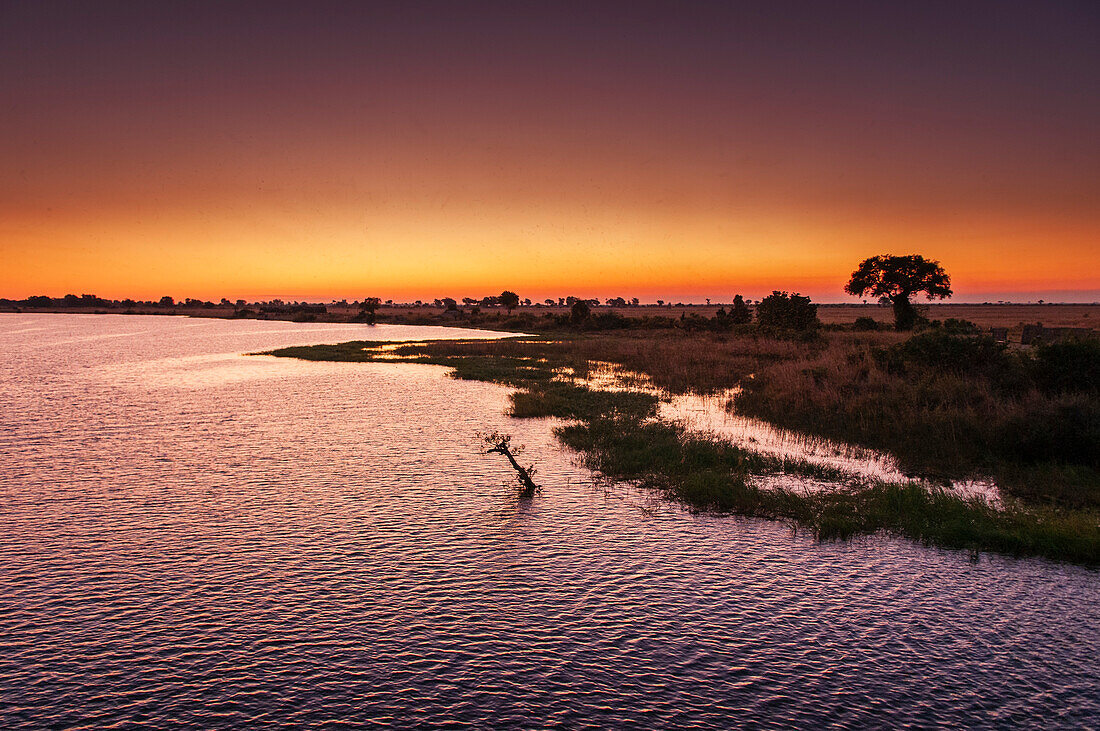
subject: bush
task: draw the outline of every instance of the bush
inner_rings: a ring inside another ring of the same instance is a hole
[[[853,331],[878,331],[880,329],[880,324],[874,319],[870,317],[864,316],[856,319],[852,326]]]
[[[750,323],[753,315],[745,303],[741,294],[736,294],[734,298],[729,316],[733,324],[745,324]]]
[[[817,328],[820,324],[817,317],[817,305],[811,303],[810,298],[802,296],[797,293],[791,294],[774,290],[770,296],[764,298],[756,308],[757,321],[761,326],[772,329],[805,331]]]
[[[587,302],[583,300],[578,300],[572,305],[570,317],[573,324],[578,325],[582,323],[590,317],[591,309]]]
[[[1074,391],[1093,392],[1100,390],[1100,340],[1088,339],[1086,340],[1070,340],[1042,345],[1035,348],[1032,369],[1033,376],[1038,386],[1048,392],[1070,392]]]
[[[904,374],[915,368],[950,372],[959,375],[966,374],[996,376],[1010,368],[1011,357],[1007,352],[1005,346],[994,341],[991,337],[958,335],[936,329],[912,336],[908,340],[888,348],[874,350],[874,357],[887,372],[894,374]]]
[[[945,332],[960,334],[978,334],[982,331],[976,324],[968,320],[952,318],[948,318],[942,322],[942,327]]]

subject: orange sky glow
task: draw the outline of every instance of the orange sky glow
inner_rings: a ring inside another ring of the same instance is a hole
[[[567,295],[698,301],[787,289],[827,301],[850,301],[840,290],[860,258],[881,253],[918,253],[939,260],[952,276],[957,299],[1100,299],[1100,27],[1085,5],[1006,16],[1000,26],[967,16],[964,29],[946,8],[931,17],[834,17],[824,23],[722,14],[602,13],[581,17],[546,9],[525,13],[490,4],[461,17],[403,15],[399,8],[372,18],[341,4],[303,18],[298,10],[201,10],[183,17],[32,4],[0,10],[0,89],[11,102],[0,110],[0,297],[94,293],[104,297],[355,299],[370,295],[405,300],[486,295],[509,288],[535,300]],[[887,27],[904,33],[884,41]]]

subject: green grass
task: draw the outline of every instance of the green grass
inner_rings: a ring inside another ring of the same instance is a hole
[[[559,381],[527,384],[526,389],[515,392],[511,397],[512,403],[510,414],[518,418],[545,417],[555,417],[566,419],[590,420],[610,415],[625,415],[637,420],[656,415],[658,397],[647,393],[598,390]]]
[[[1088,507],[1068,507],[1065,500],[1049,500],[1050,490],[1037,492],[1033,503],[1008,498],[1001,508],[916,483],[898,484],[845,484],[835,491],[806,494],[782,489],[760,489],[756,477],[782,472],[842,483],[846,475],[834,469],[802,461],[783,460],[685,431],[681,426],[655,419],[657,400],[652,394],[601,390],[553,378],[565,368],[583,375],[592,359],[636,364],[638,356],[668,346],[643,343],[631,338],[606,338],[613,344],[601,350],[600,340],[581,335],[574,339],[512,339],[500,341],[438,341],[397,346],[369,341],[281,349],[268,354],[312,360],[392,362],[395,355],[405,362],[438,364],[451,368],[455,378],[493,382],[515,387],[510,413],[517,418],[559,417],[570,422],[555,428],[561,442],[580,453],[587,467],[614,479],[631,481],[695,510],[715,511],[788,522],[826,541],[884,532],[928,545],[1022,556],[1039,556],[1089,565],[1100,564],[1100,514]],[[1029,467],[1023,475],[1003,466],[1006,480],[1034,486],[1043,479],[1058,480],[1087,495],[1097,475],[1086,468]],[[755,352],[764,363],[789,364],[797,358],[785,343],[726,345],[734,363],[744,363],[740,356]],[[672,382],[684,378],[683,360],[714,358],[697,341],[684,349],[682,360],[651,369]],[[828,366],[821,372],[801,375],[811,380],[830,381]],[[819,344],[793,346],[813,349],[818,355],[829,350]]]
[[[842,476],[813,464],[782,462],[723,443],[692,436],[675,425],[658,422],[640,424],[623,419],[601,419],[558,428],[561,441],[584,454],[585,465],[613,478],[636,481],[694,509],[719,511],[788,522],[810,531],[820,539],[843,539],[881,532],[905,537],[929,545],[977,551],[993,551],[1017,555],[1037,555],[1086,564],[1100,563],[1100,516],[1091,513],[1012,503],[998,510],[979,498],[970,499],[914,483],[898,484],[878,483],[830,492],[803,493],[786,490],[765,490],[755,486],[751,476],[782,471],[825,479],[838,479]]]

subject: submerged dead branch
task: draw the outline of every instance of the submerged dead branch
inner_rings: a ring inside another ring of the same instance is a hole
[[[531,479],[536,471],[533,465],[526,467],[521,466],[515,457],[522,453],[522,446],[511,448],[511,435],[503,434],[495,431],[490,434],[483,436],[483,441],[490,446],[483,454],[501,454],[505,456],[517,473],[517,479],[522,486],[521,496],[532,497],[541,488]]]

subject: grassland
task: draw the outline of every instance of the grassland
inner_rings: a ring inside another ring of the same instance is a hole
[[[750,327],[723,334],[669,329],[575,332],[493,341],[442,341],[385,348],[370,342],[282,349],[271,354],[315,360],[366,361],[398,359],[449,366],[457,378],[490,381],[514,387],[512,415],[520,419],[553,416],[570,420],[556,430],[561,441],[579,452],[588,466],[614,479],[635,481],[689,507],[785,521],[826,540],[884,532],[943,547],[1039,556],[1087,564],[1100,564],[1100,503],[1095,458],[1097,396],[1086,389],[1044,389],[1033,363],[1013,354],[989,367],[953,370],[921,365],[920,358],[907,353],[908,337],[890,332],[831,332],[807,339],[764,335]],[[777,423],[894,452],[915,472],[948,478],[991,473],[1015,486],[998,508],[917,482],[902,484],[864,483],[833,492],[806,494],[757,487],[753,477],[781,471],[838,481],[844,476],[815,464],[780,460],[685,431],[681,426],[655,419],[657,397],[651,394],[600,390],[554,378],[566,368],[582,376],[598,360],[639,372],[668,393],[710,393],[740,384],[746,389],[737,407]],[[996,442],[1024,419],[1031,438],[1002,449]],[[1044,453],[1042,445],[1069,439],[1062,452]],[[1033,445],[1035,453],[1014,454],[1020,443]],[[1019,366],[1019,372],[1000,373],[1006,362]]]

